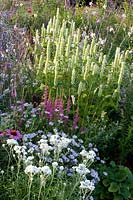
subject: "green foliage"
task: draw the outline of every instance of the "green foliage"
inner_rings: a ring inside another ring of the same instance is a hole
[[[133,11],[132,7],[128,5],[128,8],[120,9],[112,9],[114,8],[108,9],[110,8],[106,9],[103,8],[103,4],[100,4],[100,7],[95,7],[89,8],[89,7],[81,9],[82,8],[77,8],[75,13],[74,20],[77,26],[78,24],[82,25],[79,27],[83,30],[87,30],[86,31],[89,36],[90,32],[95,33],[96,33],[96,37],[98,41],[100,37],[101,38],[105,39],[105,44],[103,45],[102,46],[104,54],[108,54],[107,55],[109,59],[113,59],[115,53],[115,49],[119,46],[121,47],[121,50],[130,49],[131,49],[132,43],[132,37],[133,35],[131,29],[132,29]],[[78,23],[79,21],[80,18],[80,23]]]
[[[73,122],[75,110],[79,112],[79,128],[84,129],[81,135],[80,129],[75,130],[76,134],[81,136],[87,145],[91,142],[95,143],[99,147],[99,152],[107,161],[114,160],[119,164],[123,164],[132,169],[133,135],[133,97],[132,86],[133,88],[132,55],[133,29],[132,25],[133,17],[133,9],[125,0],[116,10],[116,3],[112,7],[105,1],[99,0],[96,7],[77,7],[75,9],[64,10],[63,1],[55,0],[44,1],[39,0],[16,2],[9,0],[0,1],[0,20],[3,20],[2,13],[7,10],[5,20],[1,23],[0,32],[3,38],[2,27],[6,33],[6,44],[11,41],[10,45],[11,49],[2,49],[2,55],[0,51],[0,59],[5,56],[5,63],[2,63],[2,86],[0,87],[2,95],[0,108],[1,120],[1,129],[2,131],[9,127],[12,129],[18,129],[19,123],[23,121],[21,128],[22,132],[33,132],[39,129],[51,130],[43,111],[41,109],[41,116],[32,116],[31,110],[25,109],[25,113],[28,117],[23,118],[21,111],[17,112],[17,101],[20,100],[31,102],[34,95],[38,99],[35,106],[37,109],[41,101],[45,86],[48,86],[49,92],[49,96],[53,101],[58,97],[62,99],[65,106],[68,97],[72,100],[72,109],[70,112],[70,119],[69,126],[65,125],[63,131],[69,129]],[[102,169],[101,174],[102,179],[97,189],[95,199],[127,200],[132,198],[133,184],[133,177],[129,169],[123,166],[118,166],[112,162],[110,166]],[[4,200],[11,199],[26,199],[28,190],[25,186],[28,180],[24,178],[24,174],[20,173],[18,180],[15,173],[0,175],[0,199]],[[70,178],[65,189],[67,196],[61,196],[58,188],[64,190],[65,178],[62,182],[55,179],[50,191],[51,195],[47,195],[47,200],[61,199],[69,198],[70,191],[74,185],[74,181]],[[4,169],[7,164],[8,157],[2,147],[2,141],[0,144],[1,158],[0,163]],[[33,199],[38,199],[38,180],[37,176],[32,188],[34,196]],[[79,199],[78,190],[70,199]],[[107,172],[109,176],[103,176],[103,171]],[[13,96],[13,89],[16,89],[16,96]],[[5,67],[7,63],[11,63],[11,67]],[[30,119],[30,127],[25,127]],[[25,39],[20,41],[20,33],[22,31],[21,36]],[[60,6],[60,15],[56,9]],[[12,104],[14,110],[9,110]],[[10,164],[14,164],[13,157]],[[55,123],[58,128],[61,126],[57,123]],[[15,26],[10,31],[11,25]],[[4,111],[8,111],[5,116]],[[12,40],[14,37],[15,43]]]
[[[12,8],[13,4],[13,0],[0,0],[0,6],[1,8],[0,9],[4,11],[5,10],[10,10]]]
[[[85,134],[83,134],[82,138],[85,139],[86,144],[90,142],[92,142],[96,144],[99,148],[99,150],[100,154],[107,160],[111,160],[109,159],[115,160],[116,163],[119,164],[127,165],[131,170],[132,168],[132,164],[133,140],[133,133],[132,135],[133,129],[132,120],[130,121],[124,118],[122,118],[121,113],[112,113],[114,114],[110,117],[112,118],[112,122],[109,123],[108,120],[102,119],[104,120],[98,120],[95,122],[91,122],[88,118],[87,120],[87,124],[86,128],[87,130]]]
[[[33,133],[29,134],[24,134],[23,141],[18,139],[18,141],[4,137],[2,139],[3,144],[0,149],[1,153],[5,151],[4,155],[0,155],[0,162],[1,166],[0,171],[0,198],[4,200],[9,199],[13,200],[24,199],[28,200],[33,199],[43,200],[44,199],[51,200],[55,199],[59,200],[66,199],[72,200],[75,198],[79,200],[83,197],[84,200],[85,200],[88,195],[88,198],[95,187],[95,184],[91,183],[90,182],[92,178],[89,174],[91,170],[88,170],[98,154],[91,147],[89,151],[80,142],[79,138],[69,138],[64,132],[60,131],[54,126],[49,133],[45,128],[42,130],[38,130]],[[76,157],[77,160],[76,165],[72,160],[68,159],[68,162],[65,162],[62,157],[63,155],[67,158],[71,155],[72,157],[72,151],[78,153]],[[87,186],[81,188],[82,180],[84,183],[84,178],[83,174],[86,174],[86,178],[90,180]],[[85,154],[81,156],[80,152],[84,153],[82,152],[88,153],[89,157],[88,158]],[[73,142],[77,142],[77,146],[76,148]],[[53,140],[53,138],[58,138],[58,141]],[[70,177],[68,173],[72,172]],[[31,137],[26,137],[29,135]],[[98,173],[94,170],[96,174]],[[6,157],[6,162],[4,162],[5,160]]]
[[[57,7],[60,7],[60,10],[63,17],[65,17],[66,14],[65,14],[63,5],[60,1],[60,3],[56,0],[49,0],[48,2],[40,0],[33,0],[33,1],[18,3],[17,7],[16,8],[16,12],[13,17],[13,23],[18,24],[20,25],[18,26],[24,27],[33,32],[36,30],[34,29],[40,29],[43,23],[46,27],[47,25],[47,24],[51,17],[53,17],[56,13]]]
[[[101,173],[101,177],[102,177],[100,182],[96,189],[95,195],[95,199],[98,200],[100,196],[100,199],[104,199],[115,200],[119,199],[123,200],[127,200],[131,198],[132,198],[133,192],[133,175],[129,168],[122,166],[117,166],[112,160],[109,167],[106,167],[102,168]],[[105,173],[106,171],[106,175]]]
[[[125,59],[126,51],[122,56],[119,48],[116,49],[114,60],[110,61],[108,60],[106,55],[101,52],[99,54],[99,47],[95,37],[90,42],[87,38],[87,36],[82,36],[82,33],[80,29],[75,29],[75,22],[71,21],[65,20],[61,23],[60,18],[59,11],[57,11],[57,15],[49,21],[47,28],[45,28],[43,24],[41,31],[37,30],[35,36],[34,35],[35,46],[33,50],[34,62],[35,79],[37,80],[39,85],[45,85],[49,87],[51,92],[54,96],[59,92],[66,96],[68,90],[70,94],[75,96],[77,104],[81,114],[81,118],[87,115],[91,115],[93,119],[101,116],[102,112],[106,113],[110,110],[117,110],[118,102],[120,94],[120,90],[121,84],[126,66],[126,61]]]

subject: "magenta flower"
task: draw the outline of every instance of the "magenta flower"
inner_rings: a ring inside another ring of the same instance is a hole
[[[51,120],[54,114],[53,105],[53,104],[51,99],[48,99],[45,106],[46,106],[45,110],[46,116],[48,120]]]
[[[16,97],[17,95],[16,88],[13,88],[11,94],[12,97]]]
[[[59,116],[58,116],[60,120],[62,120],[64,116],[63,102],[62,99],[58,98],[57,98],[54,103],[54,106],[55,110],[59,110]]]
[[[14,130],[6,129],[6,132],[8,136],[12,139],[18,140],[22,138],[22,135],[18,130]]]
[[[0,138],[4,137],[4,133],[2,132],[0,132]]]

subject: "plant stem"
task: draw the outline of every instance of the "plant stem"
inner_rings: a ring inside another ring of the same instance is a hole
[[[75,189],[78,185],[80,181],[80,178],[79,176],[79,180],[74,181],[76,182],[76,183],[73,188],[68,198],[68,200],[70,200],[71,197]]]
[[[42,188],[42,184],[41,183],[39,191],[38,200],[40,199],[41,192]]]
[[[32,185],[33,178],[32,173],[29,178],[29,187],[28,196],[28,200],[30,200],[31,187]]]

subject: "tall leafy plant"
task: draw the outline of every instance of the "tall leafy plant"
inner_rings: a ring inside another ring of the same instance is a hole
[[[122,54],[119,47],[116,48],[115,56],[113,61],[108,61],[107,56],[103,54],[99,48],[95,36],[90,43],[87,36],[83,36],[80,29],[75,29],[75,21],[60,20],[59,8],[55,17],[49,21],[47,28],[42,25],[41,31],[37,30],[34,39],[35,45],[33,50],[34,60],[34,65],[35,77],[38,81],[42,89],[45,84],[50,88],[53,95],[59,94],[63,94],[65,96],[71,95],[75,97],[78,108],[81,112],[82,117],[89,115],[93,119],[98,117],[112,109],[117,109],[118,101],[120,96],[120,92],[121,84],[126,66],[127,51]]]

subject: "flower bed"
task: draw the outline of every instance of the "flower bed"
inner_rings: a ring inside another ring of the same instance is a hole
[[[123,9],[114,7],[113,4],[100,3],[95,6],[91,3],[89,7],[75,7],[75,13],[70,9],[67,10],[62,2],[50,0],[48,3],[40,0],[34,0],[32,2],[15,2],[15,9],[13,8],[14,2],[5,0],[1,3],[0,24],[0,55],[1,75],[0,120],[1,118],[0,137],[0,199],[5,200],[9,199],[12,200],[24,199],[29,200],[56,200],[94,200],[104,199],[114,200],[118,199],[127,200],[132,199],[133,191],[132,159],[132,141],[133,137],[132,133],[133,129],[132,118],[133,109],[132,102],[133,98],[132,91],[132,73],[133,75],[132,44],[133,31],[132,22],[132,9],[125,1],[122,5]]]

